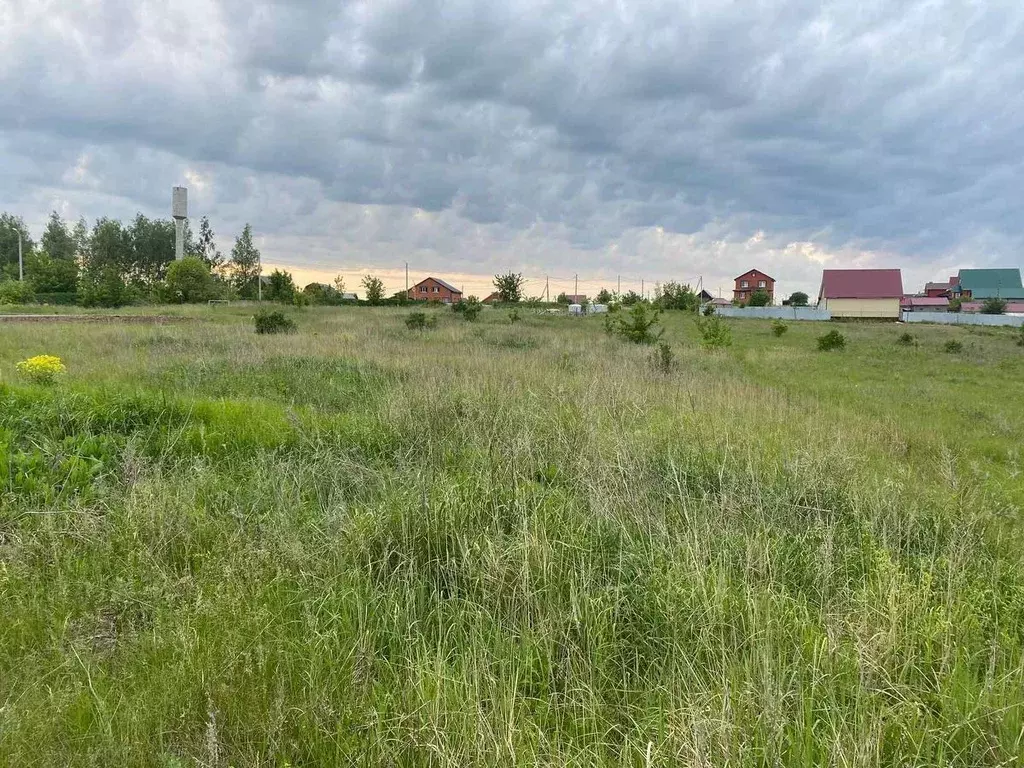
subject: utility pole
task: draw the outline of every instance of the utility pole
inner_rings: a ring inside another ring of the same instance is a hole
[[[578,284],[578,273],[574,277],[574,303],[579,303]]]
[[[409,285],[408,262],[405,262],[405,289],[406,295],[408,298]]]
[[[258,260],[258,273],[257,278],[258,298],[258,302],[262,302],[262,257],[259,253]]]
[[[549,287],[549,280],[548,276],[545,276],[545,302],[550,304]]]

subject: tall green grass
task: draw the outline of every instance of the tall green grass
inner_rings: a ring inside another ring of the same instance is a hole
[[[729,352],[701,351],[690,318],[665,318],[679,364],[668,375],[651,364],[650,351],[610,340],[589,320],[524,316],[512,336],[503,318],[486,310],[476,326],[445,317],[428,335],[406,329],[401,311],[309,310],[288,338],[256,337],[242,312],[220,320],[171,327],[47,326],[0,338],[0,690],[0,762],[5,764],[186,765],[1015,765],[1024,760],[1024,575],[1019,547],[1021,355],[1003,335],[969,337],[975,365],[952,372],[940,349],[952,329],[920,329],[918,348],[901,349],[887,326],[850,327],[841,371],[813,349],[819,326],[773,337],[767,323],[735,323]],[[60,354],[70,366],[67,382],[47,390],[14,382],[12,362],[37,351]]]

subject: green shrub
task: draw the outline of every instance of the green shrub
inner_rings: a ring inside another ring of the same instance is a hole
[[[701,337],[701,346],[705,349],[719,349],[731,346],[732,342],[731,329],[718,315],[709,317],[699,318],[696,322],[698,332]]]
[[[710,317],[715,315],[716,309],[715,305],[709,302],[703,307],[702,314],[706,317]]]
[[[897,343],[903,346],[916,346],[916,341],[912,334],[908,332],[904,332],[897,338]]]
[[[747,306],[752,307],[763,307],[771,305],[771,296],[765,289],[756,289],[751,295],[747,303]]]
[[[189,256],[172,262],[167,270],[164,289],[165,299],[170,302],[179,303],[194,303],[206,301],[213,297],[215,289],[214,280],[207,264],[199,258],[193,256]]]
[[[34,298],[34,292],[31,284],[25,281],[9,280],[0,281],[0,305],[14,305],[27,304],[32,302]]]
[[[1024,325],[1020,326],[1017,341],[1018,346],[1024,347]]]
[[[789,329],[788,323],[780,319],[774,319],[771,324],[771,330],[774,336],[779,337],[783,336]]]
[[[437,317],[423,312],[411,312],[405,319],[406,327],[412,330],[422,330],[435,327],[437,324]]]
[[[640,344],[652,344],[659,340],[665,329],[654,330],[660,315],[660,310],[652,308],[647,304],[640,302],[632,305],[628,313],[623,312],[606,316],[604,327],[609,334],[616,335],[630,342]]]
[[[520,320],[520,316],[518,310],[514,309],[509,312],[508,317],[511,324],[514,324]]]
[[[949,354],[960,354],[963,350],[963,344],[957,340],[948,340],[943,347],[944,351]]]
[[[274,311],[260,311],[254,317],[254,321],[255,329],[257,334],[271,334],[292,332],[296,330],[296,326],[293,320],[288,317],[281,311],[276,310]]]
[[[1007,303],[1006,299],[994,298],[989,298],[984,301],[980,310],[981,314],[997,315],[1004,314],[1006,309]]]
[[[452,305],[453,312],[461,314],[466,321],[473,322],[477,319],[482,308],[482,304],[476,296],[471,296],[466,299],[461,300]]]
[[[832,330],[817,338],[817,348],[821,351],[828,351],[840,349],[844,349],[846,344],[846,339],[838,330]]]

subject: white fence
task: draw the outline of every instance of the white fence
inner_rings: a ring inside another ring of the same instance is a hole
[[[833,314],[828,310],[820,310],[808,307],[773,306],[771,307],[748,307],[744,308],[732,307],[716,308],[715,314],[727,318],[771,319],[794,320],[823,321],[831,320]]]
[[[903,322],[914,323],[929,323],[959,325],[992,326],[1012,326],[1019,327],[1024,325],[1024,315],[993,315],[956,312],[901,312],[901,318]]]

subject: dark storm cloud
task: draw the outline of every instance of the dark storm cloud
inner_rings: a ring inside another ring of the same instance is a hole
[[[1024,9],[1016,2],[750,2],[595,2],[420,0],[325,2],[99,2],[45,7],[16,0],[0,12],[0,119],[8,194],[60,186],[148,203],[166,197],[164,173],[202,165],[216,180],[213,204],[240,205],[252,195],[254,173],[299,196],[291,222],[271,216],[284,231],[312,223],[321,200],[454,211],[474,223],[522,233],[542,222],[556,226],[571,246],[600,249],[634,228],[659,228],[684,235],[715,232],[739,242],[762,230],[776,244],[813,239],[825,247],[873,249],[927,262],[977,241],[990,250],[975,259],[1011,259],[1023,240],[1018,204],[1024,142]],[[132,166],[148,151],[151,174],[135,173]]]

